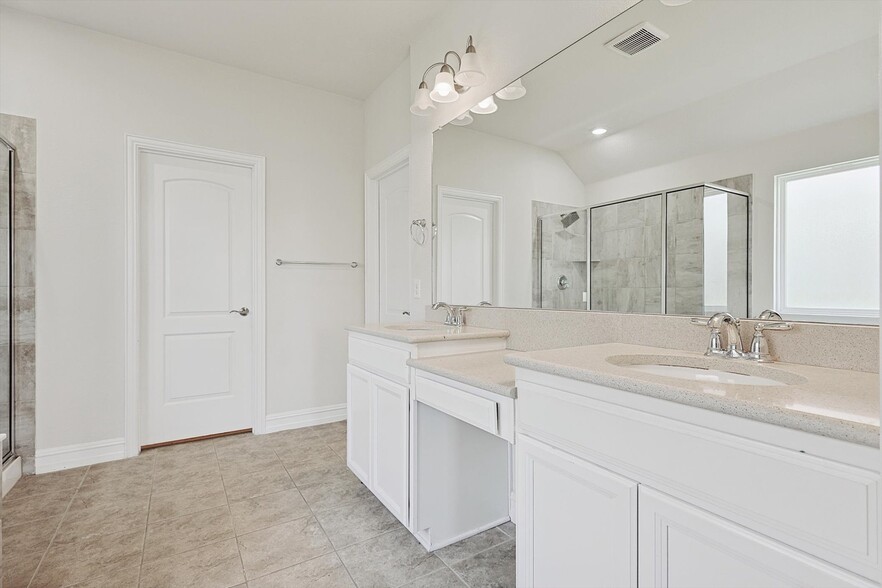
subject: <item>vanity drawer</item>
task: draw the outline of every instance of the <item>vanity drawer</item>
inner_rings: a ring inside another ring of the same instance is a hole
[[[877,521],[878,474],[870,471],[599,400],[622,392],[587,383],[578,383],[585,394],[577,394],[518,379],[517,430],[685,500],[759,532],[865,576],[872,576],[878,568]]]
[[[498,412],[498,404],[491,400],[421,377],[416,377],[415,396],[416,400],[465,422],[495,435],[499,435]]]
[[[406,362],[410,359],[410,351],[384,345],[356,337],[350,336],[349,341],[349,363],[396,382],[409,386],[410,369]]]

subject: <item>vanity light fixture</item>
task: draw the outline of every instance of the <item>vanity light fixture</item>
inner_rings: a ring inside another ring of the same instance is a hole
[[[598,128],[595,128],[591,131],[593,135],[597,136],[601,136],[607,133],[607,129],[600,127],[596,127]]]
[[[435,107],[433,102],[442,103],[453,103],[465,92],[470,88],[481,84],[487,79],[481,68],[480,61],[471,36],[469,36],[466,50],[463,56],[454,51],[449,51],[445,53],[443,61],[432,64],[425,70],[410,109],[411,113],[420,116],[427,116]],[[431,92],[425,79],[430,71],[437,67],[439,68]],[[455,68],[447,60],[452,56],[456,56],[459,66]]]
[[[527,91],[523,84],[521,79],[519,78],[509,85],[495,93],[496,97],[503,100],[515,100],[523,97]]]
[[[474,119],[468,111],[464,112],[464,113],[450,121],[450,123],[456,126],[466,126],[474,122]]]
[[[476,114],[491,114],[495,112],[498,108],[495,102],[493,94],[491,95],[481,101],[470,109],[470,111]]]

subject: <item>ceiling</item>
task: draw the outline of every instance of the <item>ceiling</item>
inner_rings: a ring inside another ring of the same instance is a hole
[[[201,58],[363,100],[408,56],[410,40],[452,1],[448,0],[401,1],[397,0],[104,0],[0,0],[0,5]]]
[[[646,0],[523,77],[528,95],[514,102],[498,101],[499,110],[491,115],[476,115],[472,129],[544,147],[561,153],[580,178],[587,183],[721,148],[754,143],[772,137],[878,109],[878,41],[879,3],[847,0],[817,0],[811,3],[756,0],[693,2],[677,8]],[[671,37],[632,57],[618,55],[603,45],[635,25],[650,21]],[[602,137],[593,137],[590,131],[597,126],[610,130]]]

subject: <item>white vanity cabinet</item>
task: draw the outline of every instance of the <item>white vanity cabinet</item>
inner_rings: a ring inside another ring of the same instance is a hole
[[[872,448],[556,376],[519,368],[517,372],[517,481],[518,493],[517,566],[519,587],[572,586],[630,586],[651,587],[878,586],[878,450]]]
[[[504,335],[482,338],[431,340],[412,343],[359,332],[349,332],[349,361],[347,367],[347,466],[403,524],[410,529],[410,431],[413,379],[413,371],[407,364],[408,359],[503,349],[506,345]]]

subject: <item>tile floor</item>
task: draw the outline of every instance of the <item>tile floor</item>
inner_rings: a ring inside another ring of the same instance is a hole
[[[345,422],[258,436],[242,435],[145,451],[136,458],[21,479],[3,501],[3,584],[4,588],[83,587],[100,588],[249,587],[507,587],[514,586],[514,526],[508,523],[429,555],[408,532],[351,473],[345,465]]]

